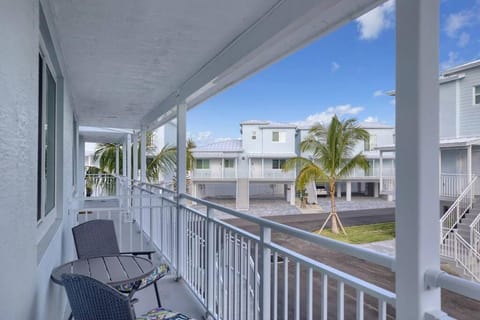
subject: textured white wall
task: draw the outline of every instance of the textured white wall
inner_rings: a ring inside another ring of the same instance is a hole
[[[2,319],[35,319],[32,315],[37,261],[36,260],[36,210],[37,116],[38,24],[38,2],[28,0],[0,1],[0,37],[2,41],[0,55],[0,170],[2,178],[0,185],[0,251],[1,261],[0,284],[0,313]]]

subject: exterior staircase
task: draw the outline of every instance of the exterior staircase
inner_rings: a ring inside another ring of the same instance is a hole
[[[465,214],[457,225],[456,228],[457,232],[462,238],[468,242],[468,243],[473,244],[473,239],[471,239],[471,233],[470,226],[480,213],[480,197],[475,197],[472,203],[472,208],[467,212]]]
[[[441,235],[440,250],[443,260],[454,266],[460,275],[466,278],[480,282],[480,205],[480,197],[475,196],[474,188],[478,177],[475,177],[460,195],[441,219]]]

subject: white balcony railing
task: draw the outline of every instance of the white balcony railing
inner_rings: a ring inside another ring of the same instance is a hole
[[[128,236],[138,236],[135,226],[142,230],[149,244],[154,244],[179,277],[183,278],[186,284],[207,311],[207,315],[214,319],[329,319],[333,317],[340,319],[387,319],[395,316],[395,293],[315,260],[280,244],[271,236],[281,233],[313,245],[317,245],[393,270],[395,263],[394,258],[355,246],[339,242],[288,226],[233,210],[183,194],[178,196],[173,191],[147,184],[129,182],[121,185],[132,187],[120,194],[126,198],[122,208],[117,208],[118,217],[114,217],[111,209],[102,208],[98,213],[77,215],[83,219],[90,219],[110,217],[119,221],[131,221],[128,227],[117,231],[128,235],[124,245],[129,246]],[[436,271],[429,271],[425,274],[426,286],[441,287],[473,299],[480,299],[480,284],[471,282]],[[217,213],[229,215],[249,223],[259,233],[252,233],[216,218]],[[195,202],[195,209],[186,204],[190,201]]]
[[[465,189],[470,182],[468,175],[464,174],[450,174],[442,173],[440,176],[440,196],[444,197],[457,198]]]
[[[237,176],[235,168],[225,168],[221,170],[203,169],[194,169],[192,172],[192,179],[236,179]]]
[[[85,187],[84,196],[91,197],[108,197],[116,195],[117,185],[118,182],[116,176],[109,174],[85,174]]]
[[[294,170],[288,171],[284,171],[281,169],[266,169],[262,171],[251,171],[250,174],[250,178],[253,179],[258,179],[279,180],[295,180],[296,178],[296,174]]]
[[[262,314],[264,319],[291,318],[311,319],[316,318],[327,319],[329,295],[335,293],[337,300],[336,311],[342,319],[345,311],[345,291],[355,290],[358,301],[356,310],[367,317],[387,319],[387,305],[394,307],[396,294],[316,261],[275,243],[271,238],[272,232],[283,232],[316,243],[326,241],[332,246],[338,249],[391,268],[393,261],[391,257],[386,256],[326,239],[304,231],[245,214],[182,194],[181,199],[195,201],[196,207],[203,206],[204,210],[193,209],[182,204],[177,212],[176,202],[169,199],[160,200],[169,209],[160,209],[156,215],[149,211],[134,215],[159,248],[175,266],[175,270],[179,273],[214,319],[258,319]],[[253,234],[215,218],[217,212],[248,220],[259,227],[260,234]],[[134,197],[144,201],[156,191],[144,185],[134,189]],[[365,308],[364,296],[375,299],[378,309]],[[159,236],[151,225],[173,225],[177,227],[161,231]],[[300,285],[305,285],[302,279],[306,279],[307,293],[305,303],[299,303],[304,291],[300,292]],[[324,306],[322,310],[314,310],[314,302],[320,300]],[[318,283],[323,283],[319,290],[313,286]],[[335,291],[330,288],[330,284],[335,284]],[[289,287],[294,288],[292,297]]]

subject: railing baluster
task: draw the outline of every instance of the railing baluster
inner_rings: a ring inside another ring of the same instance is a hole
[[[277,320],[278,316],[278,265],[278,254],[275,250],[273,257],[274,268],[273,275],[273,320]]]
[[[312,320],[313,318],[313,272],[312,268],[308,268],[307,283],[307,318],[308,320]]]
[[[364,318],[364,292],[358,289],[357,288],[356,295],[356,319],[359,320],[363,320]]]
[[[295,320],[299,320],[300,318],[300,266],[299,262],[296,262],[295,269]]]
[[[289,284],[288,277],[288,268],[289,258],[285,256],[284,259],[284,271],[283,275],[284,285],[284,313],[284,319],[288,319],[288,282]]]
[[[381,320],[386,320],[387,310],[387,306],[385,301],[383,300],[379,300],[378,311],[378,319]]]
[[[321,306],[321,319],[324,320],[328,320],[328,278],[327,274],[323,273],[322,275],[321,288],[321,297],[322,301]]]
[[[337,319],[339,320],[343,320],[344,318],[344,282],[340,280],[338,280],[337,285]]]

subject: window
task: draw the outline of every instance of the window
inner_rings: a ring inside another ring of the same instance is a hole
[[[196,159],[196,168],[199,169],[209,169],[209,159]]]
[[[55,163],[56,152],[56,83],[53,75],[41,54],[39,56],[39,65],[38,74],[39,78],[38,87],[38,160],[37,203],[37,220],[39,221],[50,213],[55,206],[55,196],[56,162]]]
[[[273,131],[272,134],[272,142],[286,143],[286,132]]]
[[[252,140],[256,140],[256,131],[253,131],[252,134],[251,140],[252,138]]]
[[[364,142],[364,150],[366,151],[370,151],[374,150],[377,146],[377,139],[376,135],[370,135],[368,139]]]
[[[234,168],[234,159],[224,159],[224,168]]]
[[[272,169],[283,169],[285,165],[286,160],[284,159],[273,159],[272,162]]]
[[[473,102],[475,105],[479,105],[480,103],[480,85],[476,85],[478,86],[474,86],[474,91]]]

